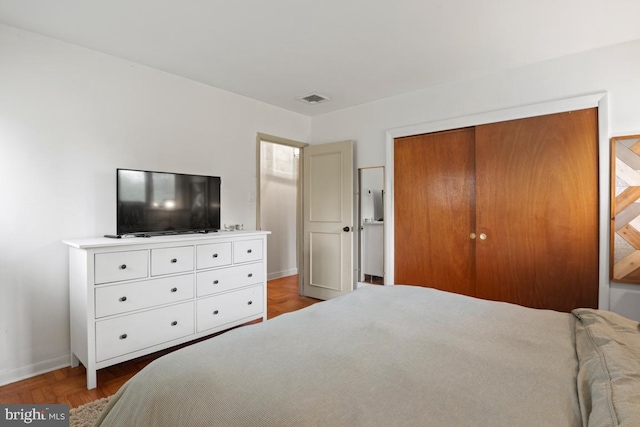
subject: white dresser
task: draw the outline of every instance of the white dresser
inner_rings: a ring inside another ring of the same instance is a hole
[[[95,388],[97,384],[97,370],[261,318],[266,320],[266,237],[270,232],[235,232],[118,239],[100,238],[69,240],[63,242],[69,246],[70,284],[71,364],[77,367],[80,361],[87,369],[87,389]]]

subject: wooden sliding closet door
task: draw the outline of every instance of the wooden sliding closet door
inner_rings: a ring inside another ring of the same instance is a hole
[[[476,287],[478,297],[521,304],[531,307],[568,311],[577,307],[597,307],[598,297],[598,194],[597,109],[590,109],[476,126],[476,197],[477,235],[486,234],[486,239],[476,241],[477,272]]]
[[[475,222],[474,205],[474,128],[457,130],[395,139],[394,147],[394,183],[395,283],[421,285],[473,296],[475,289],[475,260],[473,242],[469,236]]]

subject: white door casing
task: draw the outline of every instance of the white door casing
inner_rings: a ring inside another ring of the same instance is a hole
[[[303,295],[325,300],[353,291],[353,141],[340,142],[308,146],[303,149],[303,165],[304,175],[303,204],[304,264]]]

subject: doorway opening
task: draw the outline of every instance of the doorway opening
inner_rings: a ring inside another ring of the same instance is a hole
[[[301,232],[301,223],[300,219],[301,211],[301,166],[301,150],[306,144],[268,135],[258,134],[257,147],[258,173],[257,178],[257,229],[272,231],[268,237],[267,252],[267,280],[298,275],[302,272],[299,253]]]
[[[358,242],[359,246],[358,269],[358,284],[369,284],[384,285],[384,166],[362,168],[358,169],[359,196],[358,200],[359,224]]]

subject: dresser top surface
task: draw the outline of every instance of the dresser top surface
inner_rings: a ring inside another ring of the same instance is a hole
[[[147,237],[126,237],[118,238],[96,237],[89,238],[67,239],[61,241],[68,246],[80,249],[85,249],[116,246],[126,246],[143,245],[157,243],[199,242],[204,240],[211,241],[240,237],[261,236],[271,234],[271,231],[221,231],[217,232],[202,234],[186,234],[164,235],[158,235]]]

